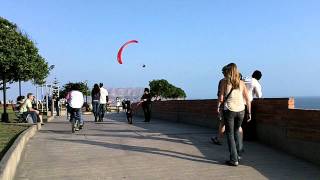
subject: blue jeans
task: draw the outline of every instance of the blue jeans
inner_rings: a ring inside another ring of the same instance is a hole
[[[230,154],[230,161],[234,162],[238,162],[239,160],[238,158],[241,152],[243,144],[241,136],[239,132],[239,129],[241,125],[244,118],[245,111],[235,112],[227,110],[225,111],[224,112],[224,119],[225,123],[228,146]]]
[[[33,123],[37,123],[38,118],[36,112],[32,111],[27,111],[29,112],[24,112],[24,117],[27,117],[28,114],[30,114],[32,118],[33,122]]]
[[[103,120],[106,108],[106,104],[100,104],[99,107],[99,120]]]
[[[99,105],[100,105],[99,101],[93,101],[92,103],[93,109],[93,113],[95,118],[99,117]]]
[[[79,108],[72,108],[71,113],[70,120],[76,119],[74,120],[79,120],[79,124],[82,125],[83,125],[83,120],[81,116],[81,109]]]

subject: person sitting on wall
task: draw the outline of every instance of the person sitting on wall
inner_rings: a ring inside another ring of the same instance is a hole
[[[28,93],[27,96],[27,98],[22,105],[20,109],[20,112],[24,114],[26,116],[30,114],[32,118],[33,122],[34,123],[41,122],[41,123],[43,126],[42,117],[39,112],[38,110],[33,109],[32,104],[32,103],[34,99],[34,95],[32,93]]]
[[[15,108],[16,111],[20,111],[21,108],[24,103],[25,99],[25,96],[18,96],[17,99],[16,104],[16,108],[15,106],[16,110]]]

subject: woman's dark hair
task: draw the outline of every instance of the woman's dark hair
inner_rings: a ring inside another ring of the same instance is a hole
[[[258,80],[260,80],[262,76],[262,74],[259,70],[255,70],[252,75],[252,78],[254,78]]]
[[[92,94],[95,94],[100,93],[100,88],[98,84],[94,84],[94,86],[92,90]]]
[[[24,96],[18,96],[17,99],[17,101],[21,101],[26,97]]]
[[[145,92],[149,92],[149,88],[145,88],[144,91]]]
[[[80,85],[78,84],[73,84],[71,88],[73,90],[78,90],[79,92],[80,88]]]
[[[227,65],[222,68],[222,72],[225,76],[227,69],[228,71],[228,66]]]

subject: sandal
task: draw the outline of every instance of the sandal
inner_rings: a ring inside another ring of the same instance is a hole
[[[218,139],[217,137],[213,138],[214,137],[211,137],[211,141],[215,144],[218,145],[222,145],[222,144]]]

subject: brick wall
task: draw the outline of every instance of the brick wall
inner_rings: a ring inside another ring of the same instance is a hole
[[[283,150],[298,157],[320,164],[320,110],[310,110],[294,109],[294,99],[264,99],[262,100],[257,100],[254,104],[255,108],[256,130],[258,140],[262,142]]]
[[[217,128],[218,124],[216,120],[217,114],[215,111],[217,102],[214,100],[173,100],[169,101],[161,101],[153,102],[152,107],[152,118],[168,120],[177,122],[193,124],[208,127]],[[143,114],[141,107],[138,112],[138,115],[142,116]]]
[[[253,109],[253,116],[254,128],[256,139],[261,142],[283,150],[298,157],[320,164],[320,111],[314,110],[308,110],[294,109],[294,98],[266,98],[264,99],[255,100],[252,105]],[[154,102],[152,106],[152,118],[168,120],[177,122],[186,123],[203,126],[214,128],[218,127],[216,108],[217,100],[173,100],[171,101],[162,101]],[[138,115],[142,116],[143,115],[141,107],[138,112]]]

